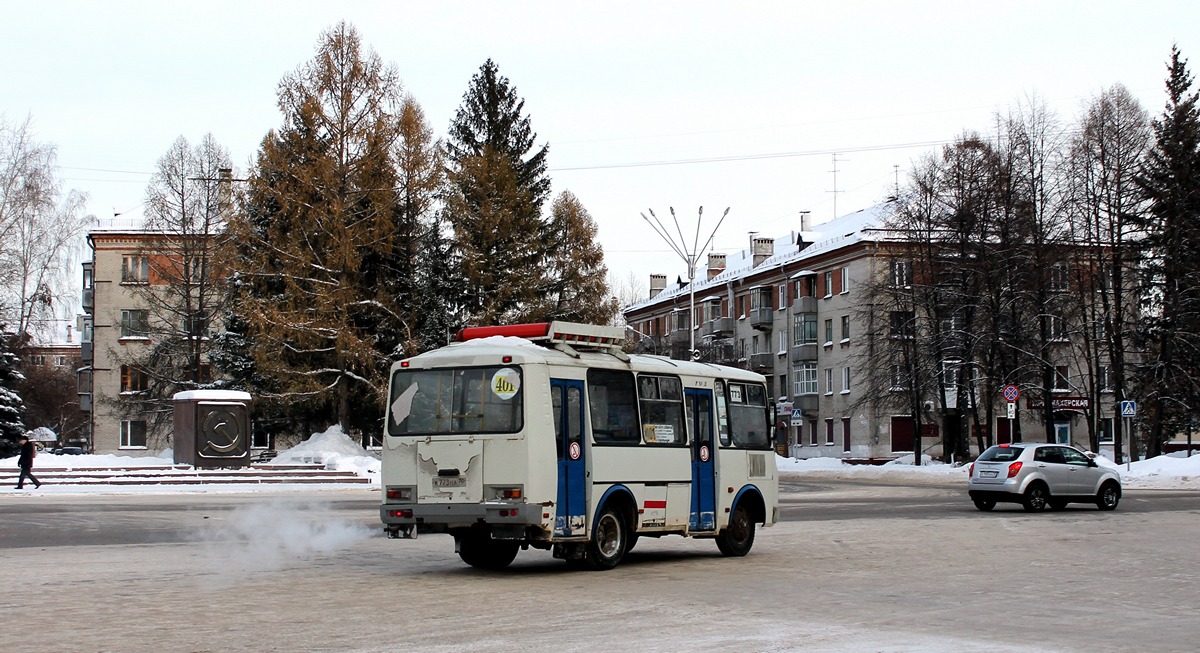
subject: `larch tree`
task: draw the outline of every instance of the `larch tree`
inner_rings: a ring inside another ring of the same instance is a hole
[[[550,181],[546,174],[547,144],[537,148],[530,118],[523,114],[524,104],[507,78],[499,75],[497,65],[488,59],[473,78],[452,123],[445,146],[447,157],[447,193],[444,216],[452,229],[456,259],[465,283],[463,300],[466,321],[476,325],[525,319],[535,312],[546,286],[543,262],[547,252],[550,227],[540,213],[550,191]]]
[[[113,355],[122,365],[123,391],[118,403],[125,412],[144,416],[152,433],[162,434],[170,430],[173,420],[172,396],[177,392],[205,387],[212,379],[208,357],[212,344],[212,318],[223,314],[226,295],[223,272],[215,260],[231,209],[232,164],[228,151],[208,133],[194,147],[181,135],[160,159],[146,193],[144,230],[148,236],[135,255],[123,258],[122,283],[139,298],[147,313],[139,329],[146,337],[145,344],[125,346]]]
[[[1143,286],[1145,313],[1139,335],[1147,351],[1138,376],[1148,411],[1148,456],[1160,455],[1163,443],[1175,430],[1187,427],[1200,404],[1200,276],[1200,109],[1186,61],[1176,46],[1172,50],[1166,87],[1167,101],[1163,113],[1152,122],[1154,141],[1137,181],[1147,202],[1146,213],[1135,221],[1142,234]]]
[[[374,429],[381,415],[388,363],[400,339],[388,324],[405,321],[397,306],[408,299],[388,292],[398,265],[393,257],[411,240],[413,229],[401,226],[400,182],[394,163],[403,98],[397,71],[361,44],[357,30],[342,22],[321,35],[315,57],[279,82],[278,102],[285,124],[264,138],[251,176],[245,213],[231,223],[230,236],[237,244],[231,267],[237,286],[235,311],[245,322],[245,336],[252,352],[254,374],[266,381],[259,393],[270,402],[311,417],[310,425],[324,415],[339,423],[347,433]]]
[[[551,207],[547,257],[544,263],[544,284],[537,312],[532,317],[539,320],[561,320],[597,324],[610,324],[620,308],[617,298],[609,292],[603,250],[596,240],[597,227],[594,220],[577,197],[569,191],[563,191],[554,200]]]

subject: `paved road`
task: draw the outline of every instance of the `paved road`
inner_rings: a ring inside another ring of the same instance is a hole
[[[447,536],[426,536],[414,541],[387,541],[377,531],[376,493],[178,496],[34,497],[0,498],[0,551],[7,589],[0,601],[6,650],[101,651],[596,651],[1147,651],[1193,651],[1196,647],[1194,610],[1200,598],[1200,568],[1188,554],[1200,535],[1200,498],[1187,492],[1129,492],[1115,513],[1085,508],[1029,515],[1016,508],[984,514],[974,510],[958,488],[808,480],[785,484],[785,523],[761,531],[751,556],[723,559],[711,542],[673,538],[640,542],[624,564],[609,573],[571,572],[543,551],[522,552],[510,570],[489,574],[462,565]]]

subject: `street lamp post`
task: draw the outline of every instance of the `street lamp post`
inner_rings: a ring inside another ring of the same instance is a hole
[[[655,214],[653,210],[649,210],[650,218],[643,213],[642,216],[655,231],[687,265],[689,289],[689,355],[694,360],[699,356],[695,346],[695,290],[694,286],[695,270],[701,255],[712,243],[716,232],[729,212],[728,206],[702,246],[699,242],[703,218],[703,206],[699,207],[696,229],[690,250],[672,206],[669,210],[679,239],[677,243],[670,231]]]

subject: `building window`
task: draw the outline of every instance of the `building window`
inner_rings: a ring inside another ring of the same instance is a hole
[[[915,319],[913,311],[892,311],[890,315],[891,337],[910,339],[915,336]]]
[[[850,338],[850,315],[841,316],[841,331],[842,343],[848,342]]]
[[[122,256],[121,283],[148,283],[149,279],[149,261],[148,257],[137,255]]]
[[[891,280],[891,286],[897,288],[903,288],[910,287],[912,283],[912,263],[908,261],[898,260],[892,260],[890,264]]]
[[[184,316],[182,326],[184,334],[191,337],[205,337],[208,327],[208,319],[206,315],[201,312],[191,316]]]
[[[833,377],[832,368],[825,368],[824,372],[825,380],[825,395],[832,395],[833,391]]]
[[[778,288],[778,308],[782,310],[787,307],[787,283],[781,284]]]
[[[814,343],[817,341],[817,324],[816,315],[811,313],[798,316],[793,323],[793,337],[794,345],[800,345]]]
[[[147,389],[147,376],[145,372],[137,367],[126,365],[121,365],[121,378],[120,393],[134,393],[145,392]]]
[[[819,442],[818,435],[818,424],[816,420],[809,420],[808,425],[810,445],[813,446],[818,446]]]
[[[834,332],[833,327],[833,321],[831,318],[824,321],[824,325],[825,345],[832,345]]]
[[[1111,379],[1111,369],[1107,366],[1102,365],[1097,368],[1096,382],[1097,386],[1101,392],[1112,392]]]
[[[893,364],[891,367],[891,391],[903,391],[907,390],[911,387],[910,376],[909,372],[906,366],[901,364]]]
[[[1112,417],[1107,417],[1105,418],[1101,418],[1098,423],[1099,441],[1102,444],[1114,444],[1114,425]]]
[[[1053,392],[1066,392],[1070,390],[1069,374],[1069,370],[1068,366],[1056,366],[1055,369]]]
[[[1052,266],[1050,271],[1049,286],[1050,290],[1056,292],[1067,292],[1070,288],[1070,268],[1068,264],[1064,263],[1059,263]]]
[[[1061,314],[1051,314],[1047,316],[1050,339],[1058,341],[1064,341],[1068,339],[1068,334],[1066,321]]]
[[[826,438],[825,445],[834,445],[834,420],[831,418],[826,418]]]
[[[828,271],[824,273],[824,279],[825,289],[824,298],[830,298],[833,294],[833,271]]]
[[[141,420],[124,420],[121,424],[121,435],[120,448],[145,448],[147,445],[147,426],[145,421]]]
[[[840,290],[840,294],[847,294],[849,291],[849,267],[844,267],[840,269],[841,286]]]
[[[778,354],[786,354],[787,346],[786,332],[784,330],[780,330],[778,334]]]
[[[760,340],[758,335],[754,335],[752,338],[752,354],[756,354],[760,353]]]
[[[793,371],[793,392],[795,396],[806,395],[814,395],[818,394],[817,380],[817,368],[815,362],[803,362],[795,364]]]
[[[123,310],[121,314],[121,332],[120,336],[123,338],[140,337],[147,337],[149,330],[148,326],[149,318],[149,310],[137,309],[135,310]]]
[[[851,376],[851,367],[842,367],[842,385],[841,394],[847,394],[850,392]]]
[[[844,452],[849,453],[851,449],[851,418],[847,417],[842,418],[843,442]]]

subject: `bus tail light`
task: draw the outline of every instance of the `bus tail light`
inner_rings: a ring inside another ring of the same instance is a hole
[[[414,496],[413,487],[409,486],[388,486],[386,490],[386,497],[388,500],[401,501],[412,501]]]
[[[523,490],[523,486],[515,485],[517,486],[492,486],[488,488],[488,495],[491,500],[506,501],[521,501],[524,497]]]
[[[404,518],[413,518],[413,509],[402,509],[400,510],[392,510],[388,511],[389,517]]]

